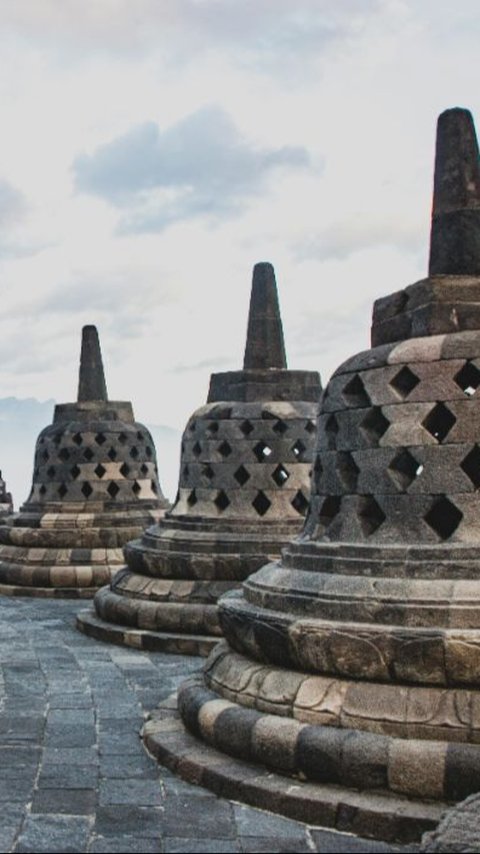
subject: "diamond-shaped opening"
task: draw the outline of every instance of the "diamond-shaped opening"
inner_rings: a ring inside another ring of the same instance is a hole
[[[323,502],[320,509],[319,518],[320,523],[326,528],[330,525],[339,512],[341,505],[341,496],[328,496]]]
[[[145,440],[145,438],[142,432],[139,431],[138,430],[136,435],[138,441],[143,443]]]
[[[58,493],[62,499],[64,498],[68,491],[68,489],[67,487],[63,482],[58,489]]]
[[[39,468],[35,468],[34,471],[33,477],[34,479],[38,478],[39,474]]]
[[[417,375],[408,367],[404,366],[390,381],[390,385],[394,390],[402,399],[406,399],[420,381]]]
[[[361,528],[365,536],[371,536],[382,524],[385,520],[386,516],[379,504],[372,495],[359,496],[358,516]]]
[[[322,465],[319,457],[317,456],[314,463],[312,471],[313,478],[313,482],[316,488],[319,489],[320,480],[323,474],[324,469]]]
[[[196,494],[196,490],[194,488],[189,494],[187,498],[187,504],[190,506],[194,506],[198,501]]]
[[[267,461],[272,452],[272,450],[262,439],[254,446],[253,451],[259,462],[263,462]]]
[[[475,445],[459,465],[471,480],[477,490],[480,486],[480,450],[477,444]]]
[[[151,487],[152,491],[156,494],[158,493],[158,488],[157,484],[155,480],[151,480]]]
[[[275,423],[272,428],[272,430],[280,436],[286,433],[288,429],[288,425],[282,420],[278,419]]]
[[[47,490],[46,486],[43,483],[39,490],[39,492],[42,496],[46,494]]]
[[[118,494],[120,490],[120,487],[113,481],[112,481],[107,488],[107,491],[112,499],[115,499]]]
[[[97,477],[102,478],[106,471],[105,467],[100,463],[99,463],[94,470],[94,471],[97,476]]]
[[[192,450],[193,454],[197,457],[199,457],[201,455],[202,451],[201,445],[197,442],[196,442],[193,447]]]
[[[81,470],[78,465],[74,465],[71,469],[70,472],[73,478],[73,479],[77,479],[81,472]]]
[[[222,512],[230,505],[230,501],[226,493],[221,489],[214,500],[214,502],[218,509]]]
[[[185,464],[183,467],[182,474],[183,478],[188,479],[190,471],[188,464]]]
[[[218,434],[219,426],[218,422],[214,421],[208,424],[207,428],[207,432],[212,435],[215,435],[217,432]]]
[[[129,474],[130,472],[130,468],[126,462],[124,462],[120,468],[119,470],[121,475],[126,478]]]
[[[145,449],[145,453],[148,458],[151,458],[153,454],[152,448],[150,446],[146,446]]]
[[[325,426],[325,434],[327,442],[327,448],[330,450],[335,450],[337,441],[337,435],[339,431],[339,426],[336,417],[332,413],[327,420]]]
[[[61,432],[57,433],[56,433],[53,439],[54,444],[58,447],[58,446],[61,442],[63,433]]]
[[[454,379],[457,384],[467,396],[472,396],[480,384],[480,371],[472,362],[467,361],[456,375]]]
[[[286,468],[281,464],[279,464],[272,473],[271,476],[274,481],[277,485],[277,486],[282,487],[286,482],[290,476],[290,474]]]
[[[242,465],[234,472],[234,477],[241,487],[247,483],[251,476],[247,469]]]
[[[437,403],[433,409],[428,414],[422,423],[422,425],[438,442],[442,442],[446,437],[452,428],[456,421],[455,417],[449,409],[442,403]]]
[[[50,466],[47,470],[47,475],[49,478],[53,478],[55,476],[56,470],[54,466]]]
[[[130,451],[130,455],[133,459],[137,459],[139,455],[139,452],[136,446],[133,446]]]
[[[91,461],[95,456],[95,454],[92,449],[87,447],[85,450],[83,455],[86,460]]]
[[[42,457],[44,461],[48,461],[49,458],[49,454],[47,450],[45,449],[42,454]]]
[[[62,448],[59,453],[59,458],[64,462],[68,461],[70,457],[70,453],[68,449],[66,448]]]
[[[148,466],[144,463],[143,463],[140,468],[141,473],[145,476],[148,472]]]
[[[76,433],[72,438],[72,441],[78,446],[79,446],[83,443],[83,439],[80,433]]]
[[[294,444],[291,449],[298,460],[302,460],[304,453],[307,449],[305,445],[301,439],[297,439],[297,440]]]
[[[433,505],[424,517],[426,522],[442,540],[446,540],[455,532],[463,517],[461,511],[448,499],[444,495],[433,502]]]
[[[339,452],[336,457],[336,468],[340,479],[345,488],[353,492],[357,491],[356,490],[360,471],[351,452]]]
[[[245,436],[248,436],[254,429],[254,427],[248,419],[241,423],[240,425],[240,429]]]
[[[309,503],[301,490],[298,490],[291,503],[294,508],[300,515],[305,516],[308,509]]]
[[[91,486],[88,482],[84,482],[84,483],[81,488],[81,491],[86,498],[87,498],[92,494],[93,490]]]
[[[390,463],[387,470],[390,477],[393,481],[400,489],[405,490],[409,487],[416,477],[420,475],[423,470],[423,466],[421,466],[412,454],[404,447],[393,459]]]
[[[383,413],[381,407],[373,407],[367,414],[360,424],[360,429],[365,436],[372,442],[378,442],[388,429],[390,423]]]
[[[121,432],[118,436],[118,440],[121,444],[125,444],[126,443],[128,439],[127,435],[123,432]]]
[[[215,474],[215,473],[212,467],[208,464],[205,464],[202,469],[202,473],[208,480],[212,480],[214,478]]]
[[[359,407],[365,407],[370,405],[370,399],[365,389],[363,382],[358,374],[355,374],[348,382],[345,386],[342,392],[342,395],[345,400],[350,406]]]
[[[111,461],[115,461],[117,457],[117,453],[113,447],[112,446],[108,452],[108,457],[109,457]]]
[[[192,420],[188,426],[188,428],[190,432],[194,432],[196,428],[196,421],[194,420]]]
[[[310,434],[312,434],[316,432],[316,427],[315,423],[311,420],[308,420],[306,424],[304,429]]]
[[[132,490],[136,496],[137,495],[141,492],[141,485],[139,484],[137,480],[135,480],[132,486]]]
[[[257,494],[255,498],[252,502],[252,505],[256,511],[259,516],[263,517],[267,512],[271,506],[271,502],[261,489]]]
[[[100,446],[104,444],[106,440],[106,436],[102,433],[98,433],[95,437],[95,442]]]
[[[229,443],[225,440],[219,445],[218,449],[219,453],[224,457],[228,457],[231,453],[232,449]]]

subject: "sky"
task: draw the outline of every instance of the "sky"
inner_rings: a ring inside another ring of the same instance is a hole
[[[93,322],[100,332],[110,398],[133,400],[138,421],[182,429],[191,412],[205,402],[210,372],[242,367],[252,266],[260,260],[275,266],[290,368],[319,369],[324,383],[341,361],[368,346],[372,301],[426,275],[436,115],[450,106],[466,106],[480,118],[479,0],[261,0],[0,0],[0,290],[0,397],[72,400],[76,395],[81,326]]]

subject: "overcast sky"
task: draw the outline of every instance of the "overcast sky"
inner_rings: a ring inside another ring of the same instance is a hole
[[[205,401],[210,371],[242,367],[252,264],[269,260],[276,268],[290,368],[320,369],[324,381],[344,358],[368,346],[372,300],[421,278],[426,271],[436,115],[447,106],[468,106],[480,122],[479,0],[227,0],[0,0],[0,283],[0,396],[75,399],[81,325],[94,322],[100,330],[110,398],[133,400],[138,420],[181,428],[190,413]]]

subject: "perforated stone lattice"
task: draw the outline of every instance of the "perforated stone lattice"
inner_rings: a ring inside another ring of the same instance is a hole
[[[312,404],[271,404],[266,408],[256,403],[246,403],[228,407],[212,404],[195,414],[187,426],[182,442],[182,464],[179,493],[172,514],[179,515],[192,512],[197,516],[238,516],[258,521],[289,518],[294,519],[306,515],[310,486],[309,481],[316,428],[311,416]]]
[[[412,529],[424,542],[440,542],[457,536],[468,526],[474,526],[473,510],[465,516],[463,496],[467,496],[472,507],[472,493],[480,489],[480,448],[477,442],[480,426],[477,398],[480,385],[480,371],[474,358],[447,358],[438,360],[438,350],[433,347],[431,359],[401,364],[388,364],[388,356],[373,368],[355,367],[355,359],[350,363],[348,372],[334,375],[324,395],[323,412],[320,419],[319,454],[313,466],[313,489],[320,512],[316,535],[337,539],[348,538],[348,531],[355,530],[357,536],[369,541],[407,540]],[[449,474],[449,483],[445,484],[445,472],[453,469],[456,475]],[[357,501],[343,501],[349,495],[358,497]],[[403,527],[397,522],[402,513]]]
[[[116,432],[109,430],[91,431],[50,427],[43,431],[38,440],[34,459],[34,481],[29,501],[54,502],[59,500],[135,502],[141,499],[154,500],[159,493],[157,472],[151,435],[144,429],[139,429],[134,425],[126,425]]]

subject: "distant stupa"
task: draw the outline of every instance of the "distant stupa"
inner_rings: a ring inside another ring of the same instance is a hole
[[[94,597],[96,613],[83,612],[78,619],[80,629],[102,639],[166,650],[207,653],[221,632],[216,605],[218,597],[238,584],[271,557],[278,556],[283,545],[301,528],[308,506],[317,409],[321,388],[318,372],[288,370],[274,271],[270,263],[260,263],[254,267],[247,337],[243,370],[212,374],[207,404],[192,415],[183,434],[179,490],[175,505],[160,523],[124,549],[128,566]]]
[[[168,506],[159,485],[154,444],[151,435],[144,426],[135,422],[131,403],[108,400],[98,333],[94,326],[85,326],[83,330],[77,402],[56,405],[53,422],[41,432],[36,443],[33,478],[31,493],[10,527],[0,527],[0,593],[36,596],[90,597],[123,563],[122,545],[160,518]]]
[[[153,720],[144,730],[148,747],[167,764],[233,798],[365,836],[409,842],[437,823],[446,805],[480,791],[480,407],[480,163],[472,116],[458,107],[441,114],[438,122],[429,277],[374,303],[371,349],[347,359],[331,377],[320,406],[310,509],[303,532],[284,549],[280,560],[268,563],[219,603],[220,622],[227,641],[216,646],[202,674],[180,686],[177,703],[188,734],[173,720],[171,703],[165,720]]]

